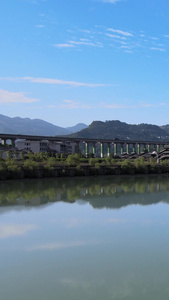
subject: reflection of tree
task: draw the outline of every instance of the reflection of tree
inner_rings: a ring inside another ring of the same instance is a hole
[[[136,193],[142,193],[142,194],[146,192],[146,185],[143,183],[137,182],[134,187]]]
[[[82,199],[89,202],[94,207],[120,208],[130,204],[140,204],[145,205],[153,203],[158,203],[160,200],[160,194],[163,201],[166,197],[166,203],[169,203],[166,194],[169,190],[169,185],[168,178],[163,176],[162,177],[154,176],[155,177],[148,176],[145,178],[141,176],[135,177],[124,177],[119,176],[119,177],[88,178],[72,178],[74,179],[67,178],[36,180],[27,180],[13,182],[11,181],[0,183],[0,205],[25,204],[23,203],[30,204],[34,203],[45,204],[43,203],[62,201],[72,203],[78,199]]]

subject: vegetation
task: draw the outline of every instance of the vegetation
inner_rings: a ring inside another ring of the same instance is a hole
[[[97,158],[92,157],[86,158],[79,153],[73,154],[63,154],[59,156],[58,154],[51,156],[47,153],[28,153],[25,157],[23,154],[19,156],[17,152],[15,155],[11,155],[10,151],[7,151],[7,158],[3,159],[0,155],[0,180],[8,179],[23,178],[36,178],[49,177],[72,176],[82,176],[101,175],[140,174],[165,173],[169,172],[169,161],[166,160],[159,163],[151,156],[147,162],[142,155],[136,159],[122,159],[113,157]]]
[[[143,141],[163,140],[169,140],[169,125],[164,126],[160,127],[156,125],[146,124],[133,125],[118,121],[119,120],[114,120],[112,121],[108,121],[104,122],[100,121],[95,121],[90,124],[88,128],[82,130],[72,135],[74,137],[90,138],[101,139],[120,139],[125,140],[123,139],[137,140],[139,135],[139,139]]]

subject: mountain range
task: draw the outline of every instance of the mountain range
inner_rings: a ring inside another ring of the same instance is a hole
[[[116,120],[108,121],[104,122],[100,121],[93,121],[88,127],[85,123],[80,123],[74,126],[65,128],[54,125],[51,123],[38,119],[23,118],[17,117],[12,118],[0,114],[0,133],[21,134],[35,135],[44,136],[51,136],[64,135],[72,137],[90,138],[99,139],[113,139],[126,140],[159,141],[169,141],[169,124],[160,126],[149,124],[142,123],[137,125],[129,124]]]
[[[13,118],[0,114],[0,133],[20,134],[37,135],[41,136],[41,135],[45,136],[68,135],[81,130],[87,127],[87,125],[82,123],[80,123],[74,126],[65,128],[60,127],[47,122],[40,119],[35,119],[25,118],[15,117]]]

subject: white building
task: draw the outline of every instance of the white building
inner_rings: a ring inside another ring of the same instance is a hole
[[[77,144],[75,142],[67,141],[63,142],[49,141],[44,140],[40,141],[22,140],[18,140],[16,143],[16,148],[20,151],[24,151],[24,150],[32,152],[32,153],[47,152],[64,153],[74,153],[79,152],[79,148]]]
[[[43,152],[47,152],[48,150],[48,142],[46,141],[38,141],[18,140],[20,141],[16,141],[16,148],[20,151],[25,150],[35,153]]]

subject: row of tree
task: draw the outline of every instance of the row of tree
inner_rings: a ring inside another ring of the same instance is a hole
[[[154,158],[150,157],[149,161],[145,161],[144,157],[140,157],[134,160],[128,159],[120,160],[110,156],[111,157],[101,158],[103,159],[91,157],[86,158],[79,154],[71,154],[67,155],[63,154],[59,155],[57,154],[54,156],[49,156],[49,153],[28,153],[26,157],[21,155],[19,160],[17,156],[12,157],[8,151],[6,160],[0,157],[0,179],[30,178],[52,177],[63,176],[91,175],[102,175],[125,174],[138,174],[153,173],[168,172],[168,161],[163,161],[160,165],[156,163]]]

